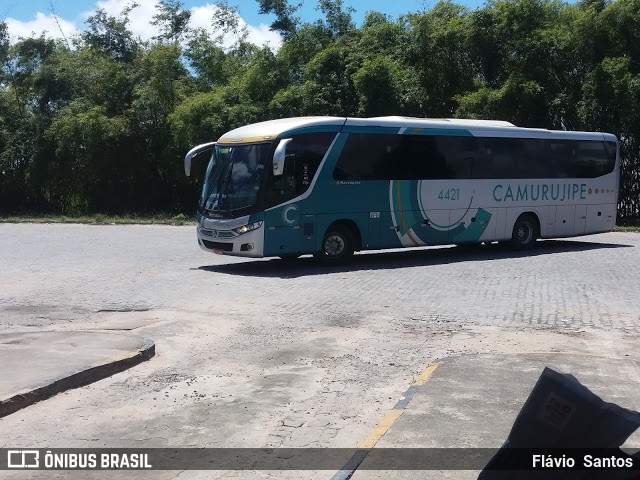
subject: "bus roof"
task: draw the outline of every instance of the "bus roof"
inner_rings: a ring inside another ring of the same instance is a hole
[[[363,124],[368,124],[397,125],[402,125],[403,127],[434,126],[438,127],[445,126],[480,127],[515,127],[515,125],[507,121],[493,120],[459,119],[444,118],[440,119],[430,119],[414,117],[398,116],[383,116],[381,117],[374,117],[362,119],[350,119],[355,124],[362,124],[359,122],[366,122]]]
[[[218,139],[218,143],[242,143],[264,141],[272,140],[290,132],[303,129],[309,129],[315,127],[334,127],[341,128],[347,119],[343,117],[330,117],[318,116],[316,117],[301,117],[277,119],[243,126],[228,132]]]
[[[457,130],[464,131],[475,136],[498,136],[540,138],[550,137],[571,139],[603,139],[602,133],[565,131],[517,127],[510,122],[494,120],[458,119],[427,119],[410,117],[392,116],[365,118],[335,117],[322,116],[277,119],[243,126],[228,132],[218,139],[219,144],[249,143],[272,140],[299,133],[318,131],[339,131],[344,127],[376,128],[381,127],[387,129],[398,129],[398,133],[404,133],[404,129],[410,129],[415,132],[432,129],[454,135]],[[604,134],[608,137],[615,137]]]

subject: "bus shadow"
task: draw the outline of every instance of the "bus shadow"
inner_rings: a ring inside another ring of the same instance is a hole
[[[539,256],[565,252],[576,252],[592,250],[623,248],[633,248],[632,245],[563,240],[540,240],[534,249],[527,251],[515,251],[501,244],[465,246],[445,246],[436,248],[401,251],[382,251],[354,256],[350,263],[343,265],[325,265],[318,263],[313,257],[304,257],[294,261],[284,261],[279,259],[259,260],[231,264],[200,266],[198,270],[233,275],[260,277],[289,278],[345,272],[373,270],[387,270],[426,266],[432,266],[469,261],[486,261]]]

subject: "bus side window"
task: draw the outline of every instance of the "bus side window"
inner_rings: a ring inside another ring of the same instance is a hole
[[[555,168],[556,176],[563,178],[594,178],[612,172],[615,165],[615,143],[613,149],[613,154],[607,150],[605,143],[599,140],[548,140],[549,156]]]
[[[607,173],[611,172],[615,168],[615,164],[617,152],[617,146],[616,142],[610,141],[606,141],[605,143],[607,154],[608,161],[605,172]]]
[[[524,147],[524,140],[519,138],[501,137],[491,138],[492,149],[494,158],[493,165],[495,175],[499,178],[523,178],[524,156],[525,152]]]
[[[571,164],[573,161],[573,150],[571,147],[571,142],[563,140],[548,140],[548,151],[550,163],[552,164],[556,173],[555,178],[567,178],[571,176],[571,170],[572,172]]]
[[[436,138],[438,149],[446,158],[447,168],[451,178],[460,179],[467,179],[472,178],[472,171],[473,163],[477,155],[478,146],[476,137],[456,136],[440,136]]]
[[[302,194],[308,189],[322,159],[321,154],[310,149],[302,149],[297,152],[294,159],[295,161],[295,185],[297,194]]]
[[[288,197],[295,193],[296,189],[295,173],[296,171],[296,155],[291,153],[287,153],[283,173],[276,181],[276,185],[280,195]],[[292,141],[288,146],[291,146]]]
[[[398,168],[398,153],[403,141],[402,135],[388,134],[370,134],[350,133],[346,143],[341,153],[333,173],[333,179],[338,180],[380,180],[392,178]]]
[[[295,157],[295,174],[296,192],[298,195],[303,193],[309,188],[324,157],[331,143],[335,137],[336,133],[327,132],[323,133],[317,133],[300,135],[294,138],[294,148],[292,152]]]
[[[545,140],[534,138],[522,139],[522,154],[519,166],[520,173],[519,178],[554,178],[556,175],[554,167],[549,160],[549,156],[546,151],[545,146]]]
[[[288,143],[283,175],[275,177],[271,174],[267,188],[267,204],[271,206],[291,199],[304,193],[310,186],[321,162],[336,134],[332,132],[303,134],[292,136],[293,140]]]
[[[472,174],[472,178],[480,179],[491,178],[495,178],[496,176],[494,168],[494,159],[492,146],[488,138],[479,138],[478,143],[478,153],[473,162]]]
[[[578,157],[579,169],[583,176],[589,178],[594,178],[609,173],[613,170],[615,163],[615,157],[613,157],[613,162],[611,162],[611,157],[606,150],[604,142],[600,141],[581,141],[577,143],[578,153]]]
[[[404,167],[402,173],[396,178],[413,180],[426,179],[441,179],[452,178],[452,172],[446,158],[446,152],[442,151],[437,141],[438,137],[429,135],[409,135],[404,137],[402,153],[397,160],[398,164]]]

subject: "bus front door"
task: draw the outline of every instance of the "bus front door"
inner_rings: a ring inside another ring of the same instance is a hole
[[[306,243],[312,246],[312,241],[306,241],[305,238],[314,236],[315,221],[313,216],[307,215],[301,215],[299,204],[294,203],[270,209],[265,212],[265,233],[264,256],[282,256],[297,255],[305,253]]]

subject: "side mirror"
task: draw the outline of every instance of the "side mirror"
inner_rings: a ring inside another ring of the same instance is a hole
[[[280,176],[283,174],[284,170],[286,154],[286,147],[288,143],[293,139],[290,138],[286,139],[281,139],[274,153],[273,160],[273,176]]]
[[[211,143],[202,144],[195,147],[190,150],[186,155],[184,159],[184,170],[186,176],[190,176],[190,172],[191,168],[192,158],[197,155],[208,150],[212,150],[215,146],[217,142],[209,142]]]

